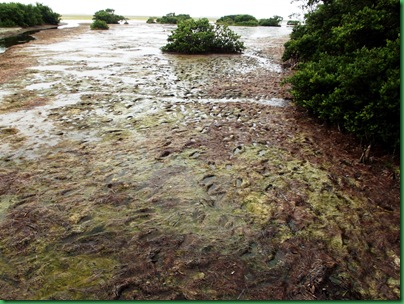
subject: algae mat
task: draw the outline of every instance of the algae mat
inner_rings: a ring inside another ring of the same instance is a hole
[[[279,300],[286,299],[400,299],[400,215],[399,168],[389,157],[376,157],[371,164],[359,164],[357,146],[351,138],[316,123],[289,103],[287,89],[280,85],[285,73],[279,63],[283,44],[291,30],[287,28],[237,28],[248,48],[244,55],[196,56],[164,55],[160,51],[172,26],[138,24],[112,26],[110,31],[92,32],[85,26],[39,33],[35,42],[12,48],[0,57],[2,72],[0,102],[0,294],[2,299],[110,300],[115,299]]]

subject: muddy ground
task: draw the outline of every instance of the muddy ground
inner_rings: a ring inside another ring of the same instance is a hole
[[[400,196],[398,159],[373,150],[369,164],[358,163],[362,148],[353,138],[315,120],[289,102],[288,89],[280,84],[289,71],[282,71],[280,59],[290,28],[237,28],[248,48],[244,55],[194,56],[163,54],[159,51],[173,27],[135,23],[114,26],[108,31],[90,31],[88,25],[36,33],[36,41],[10,48],[0,58],[0,298],[5,300],[46,299],[65,300],[158,299],[246,300],[303,299],[400,299]]]
[[[43,30],[54,29],[58,28],[58,26],[52,25],[39,25],[41,26],[36,26],[23,28],[19,27],[5,28],[1,28],[0,26],[0,39],[1,39],[22,34],[27,32]]]

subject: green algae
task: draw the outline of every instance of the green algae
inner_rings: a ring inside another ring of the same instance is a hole
[[[254,217],[257,217],[260,222],[264,223],[268,221],[268,219],[272,218],[274,214],[275,208],[271,205],[273,204],[266,202],[268,201],[268,197],[263,194],[253,193],[249,193],[242,201],[242,205],[246,210],[248,212],[254,215]]]
[[[285,162],[285,152],[274,147],[252,146],[244,146],[244,152],[237,156],[245,162],[257,162],[257,153],[262,150],[272,170],[267,171],[264,177],[255,180],[254,189],[268,190],[260,193],[244,190],[245,195],[244,202],[245,209],[259,219],[263,225],[266,221],[278,221],[278,227],[276,241],[279,244],[296,237],[302,237],[308,240],[317,240],[323,242],[329,250],[334,252],[335,257],[342,261],[348,254],[348,246],[351,251],[353,246],[360,252],[367,250],[367,244],[359,241],[360,233],[358,212],[363,212],[367,199],[362,197],[350,197],[340,191],[335,189],[327,171],[322,168],[318,168],[307,162],[302,162],[287,155],[289,161]],[[285,215],[286,223],[282,225],[282,213],[291,209],[283,207],[292,203],[297,210],[293,198],[297,194],[304,199],[304,204],[308,206],[304,211],[300,210]],[[348,232],[352,236],[356,235],[354,243],[345,239]],[[301,222],[306,217],[309,221]],[[231,169],[237,171],[237,166]],[[269,183],[270,187],[264,187]],[[352,211],[347,213],[347,209]]]
[[[2,195],[0,199],[0,220],[3,220],[8,212],[8,208],[13,205],[18,201],[18,199],[16,195]]]
[[[60,256],[52,258],[48,256],[45,262],[37,272],[43,278],[41,284],[43,287],[36,291],[34,298],[38,300],[47,299],[63,300],[67,298],[72,300],[87,299],[100,299],[99,288],[104,286],[106,282],[110,280],[115,269],[117,268],[118,264],[113,258],[100,257],[96,255],[79,255],[77,256]],[[93,290],[98,290],[95,294]]]
[[[354,245],[343,236],[348,229],[352,235],[360,231],[354,226],[358,220],[356,213],[345,214],[353,208],[361,212],[362,198],[348,196],[336,188],[325,169],[293,157],[284,150],[274,146],[257,144],[229,147],[231,166],[228,159],[216,159],[214,167],[209,159],[211,151],[208,146],[188,147],[187,141],[176,137],[171,130],[162,135],[151,132],[159,120],[164,119],[164,113],[155,114],[137,120],[136,125],[144,126],[140,130],[118,129],[108,129],[99,133],[104,140],[96,143],[87,143],[78,149],[76,142],[65,142],[55,147],[55,151],[46,155],[47,169],[42,164],[26,163],[32,174],[39,177],[44,170],[48,171],[49,177],[36,179],[26,188],[35,189],[48,204],[68,204],[68,230],[50,229],[53,234],[61,233],[64,237],[55,246],[63,251],[58,259],[71,262],[70,266],[55,264],[53,259],[46,268],[41,268],[40,277],[55,278],[48,281],[42,281],[43,287],[35,297],[39,299],[64,298],[75,299],[105,297],[91,293],[92,289],[102,288],[112,277],[119,260],[96,256],[107,249],[108,244],[119,244],[158,227],[169,235],[186,235],[191,231],[202,242],[211,245],[194,248],[196,253],[215,252],[225,255],[241,254],[243,260],[255,271],[278,270],[285,264],[285,254],[279,249],[298,238],[311,242],[315,240],[323,242],[340,262],[349,254],[347,247]],[[251,239],[265,227],[273,227],[276,232],[270,240],[270,246],[259,241],[255,246]],[[187,284],[204,281],[208,276],[202,278],[201,271],[188,272]],[[166,277],[166,285],[174,288],[183,282],[175,276]],[[89,255],[96,260],[96,268],[107,269],[99,275],[95,275],[88,259]],[[40,253],[53,247],[43,245],[42,241],[30,244]],[[176,253],[177,259],[189,257],[189,249],[178,249]],[[195,130],[186,136],[207,139],[206,135]],[[171,135],[170,143],[165,149],[159,145],[167,140],[166,134]],[[115,255],[122,255],[121,249],[107,250]],[[350,262],[347,268],[357,269],[361,266]],[[155,239],[161,232],[149,236],[147,240]],[[370,290],[375,290],[374,281],[369,281]],[[355,246],[367,246],[356,239]],[[165,125],[168,129],[172,123],[167,119]],[[144,132],[147,136],[138,137],[139,132]],[[49,258],[39,258],[44,262]],[[364,287],[356,287],[359,292]]]

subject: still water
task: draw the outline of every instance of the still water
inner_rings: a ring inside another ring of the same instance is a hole
[[[31,36],[39,31],[30,31],[22,34],[1,39],[0,40],[0,53],[5,53],[6,49],[14,45],[21,44],[31,41],[36,39],[33,36]]]

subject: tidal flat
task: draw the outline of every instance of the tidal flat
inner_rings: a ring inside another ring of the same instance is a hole
[[[163,54],[160,50],[174,26],[131,22],[127,25],[114,25],[107,31],[90,31],[89,25],[37,32],[34,41],[12,47],[0,56],[0,296],[4,300],[380,300],[400,300],[400,171],[398,162],[389,156],[375,154],[370,164],[358,163],[362,150],[355,139],[329,126],[320,124],[293,104],[287,86],[281,83],[291,72],[282,68],[281,56],[291,28],[238,27],[234,28],[248,47],[242,55],[190,55]]]

